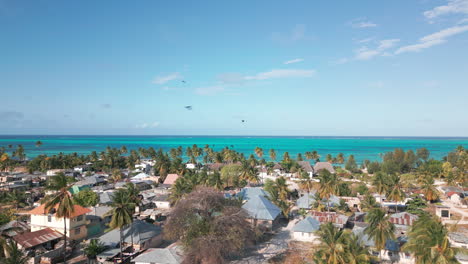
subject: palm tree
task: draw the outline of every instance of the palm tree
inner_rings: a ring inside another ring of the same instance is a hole
[[[433,202],[439,199],[439,193],[437,189],[435,188],[434,183],[434,179],[431,177],[425,177],[423,180],[422,184],[421,189],[427,201]]]
[[[395,225],[389,221],[389,216],[387,216],[383,210],[379,208],[374,209],[370,210],[366,217],[366,221],[370,224],[364,229],[364,233],[366,234],[375,241],[375,246],[379,254],[385,247],[386,241],[389,239],[394,239],[395,235],[394,236]]]
[[[239,178],[242,180],[247,180],[245,181],[257,183],[259,180],[257,170],[253,167],[246,161],[244,161],[243,163],[242,161],[241,168]]]
[[[37,141],[35,144],[36,147],[39,147],[43,145],[44,144],[40,141]]]
[[[314,255],[314,261],[319,264],[327,264],[331,263],[336,264],[344,264],[348,263],[348,259],[346,249],[348,240],[344,231],[334,227],[332,223],[326,223],[321,226],[318,232],[321,242],[318,249]]]
[[[74,201],[73,196],[69,190],[73,184],[70,184],[70,180],[62,173],[60,173],[50,178],[49,185],[48,183],[47,189],[48,189],[56,192],[46,197],[43,200],[45,207],[46,212],[49,212],[53,209],[55,209],[55,218],[63,218],[64,224],[64,244],[63,248],[64,252],[64,263],[66,263],[66,259],[67,233],[67,219],[71,218],[74,212]]]
[[[314,150],[313,152],[312,150],[311,159],[313,159],[317,162],[318,160],[319,162],[320,156],[317,151]]]
[[[383,195],[387,191],[388,187],[387,180],[389,176],[388,175],[381,172],[377,172],[374,177],[372,184],[376,189],[376,191],[379,195]]]
[[[331,154],[327,154],[326,158],[327,162],[332,163],[333,163],[334,160],[332,155]]]
[[[408,234],[409,240],[404,246],[403,249],[413,253],[417,264],[427,264],[431,263],[440,264],[452,264],[459,263],[455,257],[457,250],[451,247],[448,238],[448,231],[444,225],[436,218],[427,214],[422,214],[419,219],[414,222]]]
[[[122,232],[124,227],[132,223],[132,218],[133,212],[135,205],[128,197],[127,191],[124,189],[120,189],[113,193],[110,206],[113,208],[107,215],[112,215],[111,221],[109,224],[110,229],[119,229],[120,235],[120,257],[123,258],[123,241]]]
[[[362,211],[366,212],[370,210],[378,207],[378,205],[376,202],[376,200],[372,195],[368,194],[366,195],[365,195],[363,200],[361,202],[361,206],[360,206]]]
[[[337,158],[336,156],[337,162],[337,163],[342,164],[344,163],[345,158],[343,153],[338,153]]]
[[[276,161],[276,156],[277,158],[276,153],[274,149],[270,149],[269,154],[269,155],[271,159],[271,160]]]
[[[347,259],[347,264],[358,264],[371,263],[371,260],[373,260],[372,256],[370,254],[368,249],[363,245],[361,240],[360,237],[352,233],[348,235],[347,243],[347,247],[345,251]]]
[[[339,184],[339,180],[336,175],[331,173],[327,170],[322,170],[318,178],[320,182],[319,183],[319,187],[318,194],[320,199],[327,199],[327,210],[329,213],[329,200],[331,196],[331,195],[335,195],[338,191]]]
[[[403,187],[399,176],[395,175],[396,176],[393,176],[391,180],[391,184],[389,187],[389,193],[387,196],[388,199],[397,203],[400,202],[404,201],[404,200],[406,196],[405,192],[403,191]],[[396,204],[395,207],[397,213],[398,211],[398,205]]]
[[[97,239],[91,239],[90,243],[85,246],[83,250],[88,259],[88,263],[91,263],[91,260],[95,261],[96,256],[105,250],[105,245]]]
[[[25,264],[27,263],[29,258],[25,254],[22,250],[18,248],[17,243],[12,240],[8,240],[10,241],[5,241],[2,243],[6,259],[0,259],[0,264]]]
[[[254,150],[255,154],[261,159],[262,158],[264,153],[263,154],[263,149],[257,146]]]
[[[125,186],[125,191],[129,200],[136,206],[139,206],[141,201],[141,197],[139,193],[139,191],[133,183],[127,183]],[[131,234],[131,238],[132,248],[133,250],[133,231]],[[131,223],[131,227],[133,224],[133,218],[132,216]],[[135,211],[135,207],[132,213],[132,215]]]

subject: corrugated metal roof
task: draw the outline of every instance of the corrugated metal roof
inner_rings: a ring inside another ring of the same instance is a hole
[[[18,235],[16,235],[13,239],[24,248],[30,248],[34,247],[38,245],[44,244],[51,241],[62,238],[63,236],[64,235],[59,232],[49,228],[44,229],[33,232],[29,232]]]

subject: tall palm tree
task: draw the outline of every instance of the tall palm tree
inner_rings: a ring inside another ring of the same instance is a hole
[[[263,149],[257,146],[254,150],[255,154],[261,159],[262,158],[264,153],[263,154]]]
[[[315,151],[312,151],[311,158],[312,159],[316,161],[317,162],[320,158],[320,156],[317,151],[313,150]]]
[[[402,183],[399,176],[395,175],[396,176],[393,176],[391,180],[391,184],[389,187],[389,192],[386,198],[397,203],[400,202],[404,201],[406,197],[406,195],[403,189]],[[396,204],[395,208],[398,213],[398,205]]]
[[[70,184],[70,179],[66,177],[62,172],[50,178],[47,188],[48,189],[56,192],[48,196],[44,197],[43,202],[45,205],[45,209],[48,213],[53,209],[55,209],[55,218],[63,218],[64,226],[64,244],[63,248],[64,256],[64,263],[66,263],[66,259],[67,233],[67,219],[71,218],[74,212],[74,200],[73,196],[69,190],[74,183]]]
[[[417,264],[427,264],[431,263],[442,264],[450,264],[459,263],[455,257],[457,250],[451,247],[448,238],[448,231],[444,225],[436,218],[427,214],[423,214],[413,224],[408,234],[409,240],[404,246],[403,249],[413,253]]]
[[[37,147],[39,147],[43,145],[42,140],[41,142],[40,140],[36,142],[35,145]]]
[[[271,160],[276,161],[276,156],[277,158],[276,153],[274,149],[270,149],[269,154],[269,155],[271,159]]]
[[[109,211],[108,215],[112,215],[111,221],[109,224],[110,229],[119,229],[120,235],[120,257],[123,258],[123,249],[122,251],[123,245],[123,236],[122,232],[124,227],[132,223],[132,216],[135,205],[128,197],[128,195],[125,189],[120,189],[113,193],[110,206],[113,208]]]
[[[105,250],[105,245],[97,239],[91,239],[90,243],[85,246],[83,250],[88,259],[88,263],[91,263],[91,260],[93,260],[93,263],[96,258],[96,256]]]
[[[422,182],[422,184],[421,189],[427,201],[433,202],[439,199],[439,193],[437,189],[435,188],[434,183],[434,179],[431,177],[425,177]]]
[[[128,198],[135,206],[139,206],[141,201],[141,197],[139,193],[139,191],[133,183],[127,183],[124,189],[126,193]],[[133,231],[131,234],[131,239],[132,247],[133,249]],[[132,217],[130,225],[132,226],[133,224],[133,217]],[[132,212],[132,216],[135,211],[135,207],[133,211]]]
[[[244,161],[243,163],[242,161],[241,168],[239,178],[242,180],[247,180],[245,181],[257,183],[259,180],[257,170],[246,161]]]
[[[352,233],[348,235],[347,243],[347,247],[345,251],[346,256],[348,261],[347,264],[360,264],[371,263],[371,260],[373,260],[372,256],[370,254],[368,249],[363,245],[361,240],[360,237]]]
[[[314,255],[314,261],[319,264],[344,264],[348,263],[347,253],[346,251],[347,239],[346,235],[344,231],[334,227],[332,223],[326,223],[321,226],[318,232],[321,242],[318,249]]]
[[[381,172],[377,172],[374,177],[372,183],[372,185],[376,188],[376,192],[380,195],[382,195],[386,193],[388,189],[388,185],[387,183],[389,175],[388,177],[388,175]]]
[[[337,162],[337,163],[342,164],[344,163],[345,158],[343,153],[338,153],[337,158],[336,156]]]
[[[327,199],[327,210],[329,213],[329,200],[331,196],[337,194],[339,185],[339,180],[336,175],[331,173],[327,170],[322,170],[318,178],[319,180],[319,185],[318,194],[320,199]]]
[[[394,233],[395,229],[394,224],[389,221],[389,216],[387,216],[383,210],[379,208],[375,208],[370,211],[369,212],[366,217],[366,221],[370,224],[364,229],[364,233],[366,234],[375,241],[375,246],[379,254],[385,247],[386,241],[389,239],[394,239],[395,237]]]

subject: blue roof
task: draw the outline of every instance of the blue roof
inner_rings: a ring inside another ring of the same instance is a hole
[[[244,187],[237,195],[240,197],[244,200],[248,200],[255,196],[257,196],[270,197],[270,196],[263,188],[259,187]]]
[[[315,203],[315,195],[309,193],[299,198],[296,203],[299,208],[308,209],[312,207],[313,203]]]
[[[320,227],[320,222],[317,220],[309,216],[307,216],[307,217],[299,222],[294,226],[293,231],[298,232],[310,233],[313,232],[317,231]]]
[[[257,195],[250,198],[242,207],[245,211],[246,210],[250,217],[255,219],[262,220],[275,220],[281,212],[280,208],[279,208],[266,198],[262,196]]]

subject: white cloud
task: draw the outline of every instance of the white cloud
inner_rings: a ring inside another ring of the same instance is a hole
[[[406,52],[418,52],[424,49],[434,46],[442,44],[447,42],[446,38],[468,31],[468,25],[463,26],[457,26],[451,27],[429,35],[420,38],[419,43],[414,44],[401,47],[394,54],[400,54]]]
[[[362,43],[360,44],[365,43],[372,41],[374,38],[375,37],[370,37],[370,38],[361,39],[356,41],[358,43]]]
[[[246,81],[245,80],[243,75],[239,73],[225,73],[218,75],[217,78],[220,82],[227,84],[241,84]]]
[[[438,6],[432,9],[433,10],[426,11],[423,13],[425,17],[429,19],[433,19],[440,16],[450,14],[468,14],[468,0],[448,0],[447,4],[446,5]]]
[[[348,62],[350,60],[347,58],[341,58],[333,62],[331,63],[333,64],[344,64]]]
[[[424,42],[416,44],[404,46],[399,48],[400,49],[396,50],[395,54],[399,54],[407,52],[418,52],[424,49],[437,45],[439,45],[446,42],[446,40],[433,40],[435,41]]]
[[[295,59],[289,60],[284,62],[284,64],[289,64],[296,63],[304,61],[304,59],[300,58]]]
[[[377,27],[378,25],[370,21],[369,21],[365,18],[359,18],[355,19],[348,23],[354,28],[366,28]]]
[[[421,42],[425,42],[437,40],[444,39],[449,37],[463,32],[468,31],[468,25],[464,25],[466,26],[456,26],[442,30],[438,32],[431,34],[420,39]]]
[[[225,89],[225,87],[221,85],[214,85],[216,86],[203,87],[197,88],[195,89],[195,93],[201,95],[214,95],[218,93],[223,92]]]
[[[370,49],[366,47],[362,47],[356,51],[356,54],[355,59],[358,60],[368,60],[379,55],[384,56],[388,56],[388,52],[384,52],[384,51],[393,47],[401,40],[398,39],[385,39],[387,40],[383,40],[379,41],[379,45],[374,49]]]
[[[292,69],[273,69],[273,70],[266,72],[259,73],[253,76],[246,76],[245,79],[248,80],[263,80],[275,78],[280,78],[301,77],[311,77],[315,75],[316,71],[311,69],[312,70]]]
[[[380,54],[380,52],[376,50],[375,50],[362,49],[358,50],[355,58],[358,60],[368,60]]]
[[[164,84],[168,82],[173,80],[180,79],[182,77],[180,73],[176,72],[163,76],[158,76],[151,82],[154,84]]]
[[[391,48],[397,43],[401,40],[399,39],[389,39],[385,40],[381,40],[379,46],[378,45],[378,50],[383,50]]]
[[[159,126],[159,122],[154,122],[150,123],[146,123],[138,124],[137,123],[136,128],[141,129],[151,128],[155,128]]]

